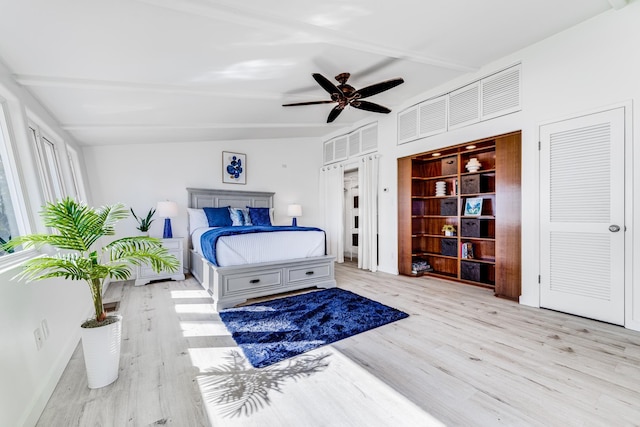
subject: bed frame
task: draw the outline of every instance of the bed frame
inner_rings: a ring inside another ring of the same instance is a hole
[[[334,268],[335,256],[323,256],[265,263],[220,267],[214,266],[194,250],[189,236],[189,250],[190,272],[213,298],[216,311],[242,303],[253,298],[312,287],[327,288],[335,287]],[[274,193],[188,188],[188,204],[190,208],[196,208],[228,206],[242,208],[247,206],[272,208]]]

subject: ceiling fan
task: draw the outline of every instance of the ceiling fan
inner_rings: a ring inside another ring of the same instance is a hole
[[[330,94],[331,100],[315,101],[284,104],[282,106],[296,106],[320,104],[338,103],[331,111],[327,119],[327,123],[333,122],[347,105],[363,110],[380,113],[389,113],[391,110],[381,105],[361,100],[392,88],[404,82],[403,78],[396,78],[371,85],[357,90],[352,86],[346,83],[350,76],[350,73],[344,73],[338,74],[335,78],[339,83],[339,85],[335,85],[325,77],[318,73],[311,74],[321,87]]]

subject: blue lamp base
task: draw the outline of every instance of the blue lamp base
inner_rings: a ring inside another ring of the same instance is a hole
[[[292,226],[296,227],[297,225],[297,218],[295,217],[293,217],[292,222]]]
[[[171,222],[170,218],[165,218],[164,227],[163,238],[171,238],[173,237],[172,233]]]

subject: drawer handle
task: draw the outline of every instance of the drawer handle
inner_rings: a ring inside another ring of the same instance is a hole
[[[313,275],[314,273],[314,271],[308,271],[304,274],[309,275]]]
[[[260,281],[260,279],[252,279],[248,282],[251,284],[259,283]]]

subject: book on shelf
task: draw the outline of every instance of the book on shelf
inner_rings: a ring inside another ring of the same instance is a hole
[[[469,242],[464,242],[466,243],[462,243],[461,250],[461,258],[466,259],[473,259],[474,257],[474,252],[473,243]]]
[[[422,259],[415,259],[412,263],[412,274],[420,274],[426,272],[433,271],[433,270],[426,260]]]

